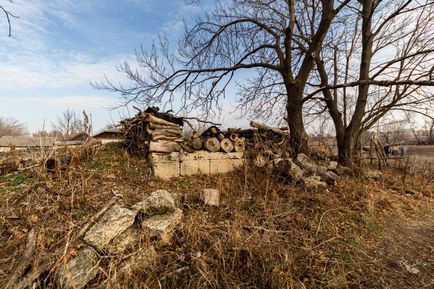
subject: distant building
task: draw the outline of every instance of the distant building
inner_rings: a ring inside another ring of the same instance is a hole
[[[87,140],[90,136],[86,133],[85,132],[81,132],[79,133],[74,135],[68,139],[67,138],[68,143],[70,141],[76,142],[79,141],[83,142]]]
[[[122,133],[119,130],[115,129],[106,129],[94,135],[93,138],[94,138],[101,141],[102,144],[111,143],[122,142],[124,141],[124,137]]]
[[[5,152],[10,151],[10,148],[13,147],[18,150],[22,150],[32,148],[48,147],[52,147],[56,139],[52,137],[43,137],[21,136],[4,136],[0,138],[0,151]]]

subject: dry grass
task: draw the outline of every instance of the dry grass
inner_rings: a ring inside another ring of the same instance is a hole
[[[36,226],[39,230],[36,265],[50,252],[65,245],[66,241],[94,214],[112,198],[114,193],[123,195],[122,201],[126,206],[137,202],[153,190],[162,189],[180,193],[185,222],[177,230],[172,245],[156,248],[159,255],[156,265],[149,269],[122,274],[116,270],[119,258],[102,257],[101,272],[88,288],[418,288],[429,287],[434,277],[434,262],[427,253],[434,245],[434,238],[428,238],[433,231],[434,210],[433,185],[420,175],[409,175],[404,178],[400,172],[391,172],[380,182],[355,178],[345,178],[327,192],[306,192],[302,188],[276,180],[272,175],[248,168],[225,175],[189,177],[168,181],[155,180],[149,177],[149,171],[142,160],[130,157],[117,147],[110,146],[99,150],[91,160],[78,162],[60,177],[35,172],[20,189],[0,194],[0,287],[6,283],[25,245],[27,232]],[[205,207],[198,197],[201,189],[207,187],[221,190],[223,203],[220,207]],[[399,264],[402,258],[418,266],[421,272],[415,277]],[[424,239],[412,248],[407,242],[418,236]],[[408,195],[409,189],[423,192],[422,196]],[[48,277],[46,287],[53,287]],[[48,185],[35,188],[42,183]]]

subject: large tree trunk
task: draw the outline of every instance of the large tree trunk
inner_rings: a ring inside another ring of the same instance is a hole
[[[305,130],[303,120],[302,105],[301,101],[299,102],[288,100],[287,107],[287,119],[290,132],[290,137],[291,141],[290,142],[292,151],[292,155],[295,157],[300,153],[304,153],[308,152],[308,136]]]

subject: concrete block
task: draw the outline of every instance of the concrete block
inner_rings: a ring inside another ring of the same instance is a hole
[[[238,167],[242,166],[244,162],[242,159],[213,159],[211,160],[210,161],[210,174],[225,173],[232,171]]]
[[[154,175],[162,179],[169,179],[173,177],[179,177],[180,175],[180,165],[179,161],[172,161],[166,160],[155,161],[154,159]]]
[[[199,159],[197,160],[185,160],[181,162],[180,170],[181,175],[184,176],[200,174],[209,174],[210,172],[210,161],[207,159]]]
[[[219,190],[213,189],[203,189],[200,196],[201,199],[206,205],[219,206],[220,202],[220,194]]]

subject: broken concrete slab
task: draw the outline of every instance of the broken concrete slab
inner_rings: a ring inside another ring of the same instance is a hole
[[[219,190],[213,189],[203,189],[200,196],[201,200],[207,205],[215,206],[219,206],[220,202],[220,194]]]
[[[173,195],[165,190],[158,190],[153,192],[143,201],[135,204],[132,208],[134,211],[143,213],[150,216],[157,214],[163,214],[175,211],[176,207],[175,202]]]
[[[117,236],[123,232],[134,223],[136,212],[122,206],[118,205],[114,205],[105,213],[97,223],[90,228],[83,239],[88,244],[92,246],[99,251],[104,251],[105,247]]]
[[[192,153],[177,152],[169,154],[161,154],[153,153],[149,156],[152,161],[154,175],[163,179],[169,179],[173,177],[186,176],[201,174],[206,174],[227,173],[243,165],[244,163],[244,156],[243,152],[233,152],[229,153],[219,152],[214,152],[199,151]]]
[[[57,269],[55,273],[55,277],[57,288],[68,289],[80,289],[85,287],[91,280],[95,278],[98,272],[98,263],[99,259],[98,255],[94,249],[89,246],[87,246],[78,251],[76,256],[69,260],[65,263],[61,264]]]
[[[180,223],[182,219],[183,213],[181,209],[175,209],[175,211],[170,213],[159,215],[154,215],[148,218],[146,218],[141,221],[141,225],[149,234],[150,238],[156,238],[161,241],[161,243],[165,244],[169,244],[171,241],[173,233],[175,229]]]

